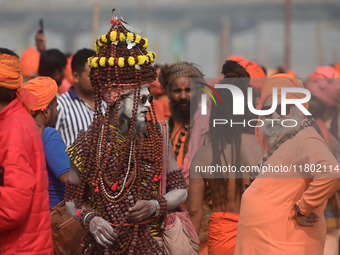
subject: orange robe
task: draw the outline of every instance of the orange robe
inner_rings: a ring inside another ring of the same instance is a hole
[[[155,99],[153,105],[154,103],[154,106],[158,121],[164,120],[168,120],[169,119],[171,115],[169,107],[169,99],[167,98],[161,98],[159,99]]]
[[[176,145],[178,142],[179,137],[181,132],[183,128],[183,124],[178,122],[175,122],[173,130],[170,136],[171,141],[173,146],[173,149],[174,153],[176,149]],[[177,163],[179,168],[181,168],[183,167],[183,163],[184,155],[183,156],[184,150],[184,145],[187,133],[181,139],[181,145],[177,158]]]
[[[237,229],[237,225],[239,217],[239,214],[235,213],[223,212],[213,212],[210,217],[209,221],[208,240],[208,255],[233,255],[234,253],[236,238]]]
[[[331,173],[315,173],[307,176],[310,178],[303,178],[298,167],[296,173],[291,169],[290,174],[280,172],[272,174],[266,173],[260,174],[242,196],[240,216],[238,225],[235,255],[290,255],[295,254],[304,255],[322,255],[326,232],[326,227],[323,212],[328,198],[332,196],[340,188],[339,175],[335,170]],[[334,167],[339,164],[330,152],[322,139],[312,126],[302,130],[293,138],[282,144],[265,163],[265,165],[278,166],[282,165],[288,167],[292,165],[293,170],[294,166],[318,164]],[[313,211],[320,217],[313,227],[301,226],[295,221],[296,213],[294,204],[298,205],[302,213],[306,215]]]

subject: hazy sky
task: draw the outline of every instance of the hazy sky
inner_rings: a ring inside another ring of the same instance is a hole
[[[214,76],[220,72],[222,61],[232,54],[241,55],[251,60],[255,60],[269,68],[273,68],[284,63],[284,41],[285,37],[284,14],[284,1],[279,0],[243,1],[170,1],[162,0],[158,2],[142,0],[138,1],[128,0],[115,1],[113,6],[111,1],[69,1],[61,0],[57,1],[15,0],[8,1],[0,0],[0,47],[6,47],[15,50],[19,55],[28,47],[34,45],[34,36],[38,27],[38,18],[43,18],[48,48],[58,48],[64,52],[73,53],[78,49],[84,47],[93,47],[92,35],[93,31],[93,16],[94,2],[99,3],[99,14],[96,38],[108,31],[112,7],[119,8],[124,18],[131,25],[143,30],[142,35],[149,38],[150,50],[157,53],[157,63],[166,63],[181,60],[191,61],[198,64],[207,76]],[[305,78],[319,63],[328,64],[340,61],[340,1],[327,0],[319,1],[292,1],[291,46],[291,67],[301,78]],[[222,39],[223,30],[228,39]]]

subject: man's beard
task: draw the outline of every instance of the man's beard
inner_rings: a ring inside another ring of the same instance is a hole
[[[266,118],[262,119],[264,120],[264,124],[261,128],[262,132],[264,136],[264,139],[269,147],[270,148],[276,143],[278,142],[278,139],[291,134],[295,133],[299,128],[304,118],[304,116],[299,114],[294,114],[297,115],[290,118],[296,120],[297,124],[295,127],[286,127],[281,124],[284,119],[285,118],[281,118],[277,121],[266,121]]]
[[[198,101],[197,97],[195,97],[190,100],[192,101],[185,99],[181,99],[175,102],[172,98],[170,101],[170,110],[172,114],[172,116],[175,121],[182,122],[186,122],[190,121],[190,116],[194,116],[195,113],[198,105]],[[187,105],[181,105],[185,103]]]
[[[131,122],[131,118],[127,117],[123,112],[119,117],[120,127],[122,134],[126,135],[128,131],[130,128]],[[145,134],[143,135],[147,136],[147,129],[146,122],[144,121],[138,121],[138,119],[136,119],[135,124],[134,131],[133,131],[135,136],[136,135],[140,133]]]

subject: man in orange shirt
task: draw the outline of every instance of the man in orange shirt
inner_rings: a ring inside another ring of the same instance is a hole
[[[326,233],[326,228],[323,214],[327,201],[340,187],[338,168],[339,164],[327,147],[324,141],[312,126],[312,119],[308,119],[295,105],[288,105],[285,116],[280,110],[280,106],[270,115],[263,116],[264,125],[256,130],[258,139],[266,154],[262,161],[262,168],[259,175],[243,194],[236,241],[235,254],[286,255],[291,254],[322,255]],[[278,74],[271,77],[262,88],[261,95],[262,110],[268,109],[273,105],[272,88],[278,88],[278,105],[281,100],[281,87],[303,88],[302,83],[289,74]],[[294,99],[302,98],[306,95],[300,93],[288,93],[287,98]],[[287,124],[289,118],[296,121],[297,125],[293,127],[283,127],[284,120]],[[270,119],[277,119],[272,126]],[[303,103],[304,107],[308,109],[308,103]],[[275,167],[276,171],[269,170]]]

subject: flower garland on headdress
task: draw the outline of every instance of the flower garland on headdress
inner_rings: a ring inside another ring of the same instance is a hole
[[[159,187],[162,170],[162,140],[153,105],[151,104],[150,120],[146,122],[148,135],[134,134],[141,87],[155,80],[156,76],[156,71],[152,64],[156,54],[147,51],[148,45],[147,39],[128,31],[123,20],[111,19],[112,27],[107,33],[96,40],[96,55],[90,58],[88,62],[91,68],[90,79],[94,91],[95,111],[92,124],[87,132],[81,131],[78,136],[77,141],[68,149],[71,159],[81,173],[79,185],[68,184],[64,199],[74,201],[79,208],[85,203],[88,196],[92,197],[91,208],[112,224],[118,234],[118,239],[113,245],[105,249],[105,254],[158,254],[162,252],[152,235],[147,225],[137,225],[131,222],[126,210],[141,199],[148,200],[158,197]],[[133,94],[134,100],[131,122],[129,129],[124,136],[120,133],[117,111],[121,96],[127,94]],[[84,239],[79,253],[96,254],[103,249],[96,242],[90,232]],[[108,105],[106,114],[102,117],[101,108],[102,100],[106,101]],[[110,111],[114,111],[114,126],[109,125]],[[85,224],[89,222],[88,217]],[[161,217],[158,221],[162,221]]]

